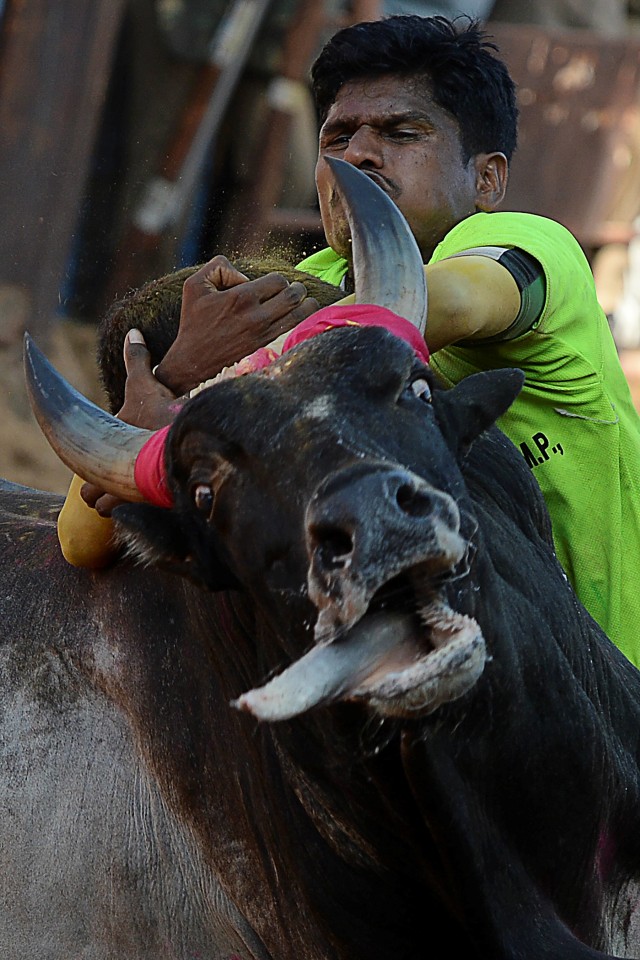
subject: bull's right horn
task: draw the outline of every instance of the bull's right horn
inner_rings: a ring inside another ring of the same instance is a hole
[[[427,288],[421,253],[407,221],[392,199],[361,170],[346,161],[329,157],[327,161],[342,195],[343,204],[351,232],[356,304],[370,303],[387,308],[414,324],[424,337],[427,317]]]
[[[143,497],[135,484],[134,469],[136,459],[140,451],[153,432],[131,426],[107,413],[81,395],[59,374],[35,345],[28,333],[24,335],[24,361],[27,389],[32,409],[40,427],[55,453],[76,474],[110,494],[129,501],[142,501]]]

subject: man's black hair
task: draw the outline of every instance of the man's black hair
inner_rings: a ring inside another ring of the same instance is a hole
[[[509,160],[516,146],[518,115],[514,84],[504,63],[490,51],[498,51],[475,21],[463,16],[450,21],[443,17],[393,16],[379,21],[359,23],[341,30],[330,39],[316,59],[311,72],[312,86],[320,119],[323,122],[341,87],[348,81],[384,75],[423,76],[436,103],[450,113],[458,121],[465,161],[478,153],[503,152]]]

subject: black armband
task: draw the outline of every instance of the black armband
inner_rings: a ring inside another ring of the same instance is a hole
[[[520,308],[515,319],[506,329],[491,337],[460,341],[457,346],[474,346],[512,340],[532,329],[541,318],[546,298],[546,282],[544,272],[539,262],[530,254],[519,248],[489,247],[479,247],[470,249],[454,256],[478,255],[490,257],[502,265],[511,273],[520,293]]]
[[[511,340],[532,329],[541,318],[546,298],[546,282],[544,273],[538,261],[526,252],[518,248],[506,249],[497,261],[510,271],[520,291],[521,303],[519,312],[512,324],[493,340]]]

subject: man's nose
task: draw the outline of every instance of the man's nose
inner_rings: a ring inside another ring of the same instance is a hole
[[[371,128],[365,125],[357,129],[350,138],[347,146],[342,159],[359,168],[368,166],[381,167],[383,162],[381,146],[379,138]]]

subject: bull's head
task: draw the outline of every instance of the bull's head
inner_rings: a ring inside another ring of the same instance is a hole
[[[251,593],[275,625],[292,660],[307,647],[308,652],[267,685],[242,695],[235,704],[262,719],[283,719],[338,699],[364,700],[385,715],[420,715],[465,694],[481,676],[486,660],[484,637],[473,615],[470,561],[475,523],[459,465],[473,441],[503,413],[521,389],[522,374],[511,370],[476,375],[449,391],[436,390],[432,375],[406,343],[376,327],[330,331],[292,350],[261,373],[224,381],[187,403],[171,430],[167,456],[175,506],[169,510],[134,503],[115,511],[130,549],[146,561],[170,566],[213,588],[238,584]],[[346,164],[336,168],[352,224],[357,300],[390,307],[421,326],[426,308],[424,274],[415,242],[397,207],[365,175]],[[88,404],[59,379],[31,345],[27,352],[28,377],[37,415],[55,449],[75,472],[115,493],[134,499],[133,458],[149,435],[126,426]]]

